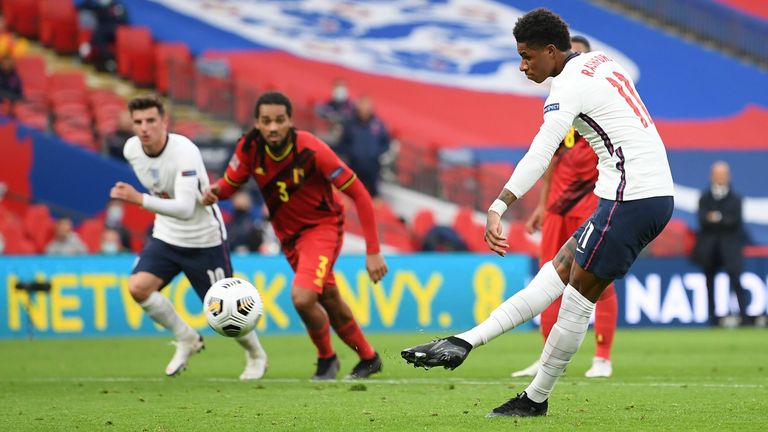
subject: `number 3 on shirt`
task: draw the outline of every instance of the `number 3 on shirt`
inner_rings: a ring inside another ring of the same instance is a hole
[[[276,184],[278,186],[279,190],[279,199],[284,202],[287,202],[289,199],[289,195],[287,191],[287,186],[286,182],[281,181],[277,181]]]

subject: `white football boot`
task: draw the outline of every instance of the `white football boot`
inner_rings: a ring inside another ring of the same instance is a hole
[[[262,352],[257,357],[253,357],[246,351],[246,365],[244,370],[240,376],[239,379],[243,381],[261,379],[266,373],[268,365],[268,359],[266,353]]]
[[[194,354],[198,353],[204,349],[204,344],[203,337],[199,334],[195,334],[195,339],[191,341],[173,341],[172,343],[177,347],[174,355],[168,364],[165,371],[167,376],[176,376],[186,369],[189,358]]]
[[[585,373],[585,377],[590,378],[609,378],[612,374],[612,366],[611,361],[603,358],[597,357],[593,357],[592,367]]]
[[[511,374],[511,377],[515,378],[520,377],[531,377],[535,376],[538,372],[540,366],[540,362],[538,360],[529,366],[521,370],[516,371]]]

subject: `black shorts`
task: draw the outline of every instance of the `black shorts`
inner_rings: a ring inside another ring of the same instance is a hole
[[[226,241],[221,245],[208,248],[189,248],[174,246],[152,237],[142,251],[132,273],[143,272],[148,272],[163,280],[163,286],[167,285],[173,278],[181,272],[185,274],[201,300],[211,285],[221,279],[232,276],[232,269],[230,257]]]
[[[612,280],[623,278],[640,253],[664,228],[670,219],[674,206],[674,199],[670,195],[629,201],[612,201],[601,198],[595,211],[573,235],[577,242],[575,260],[583,269],[594,274],[599,278]]]

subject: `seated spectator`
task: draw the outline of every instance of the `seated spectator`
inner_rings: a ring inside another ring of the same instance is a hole
[[[131,237],[130,233],[123,223],[124,209],[123,201],[119,200],[110,200],[107,204],[105,215],[105,228],[116,231],[119,235],[121,245],[122,249],[129,250],[131,246]]]
[[[336,150],[340,157],[347,161],[350,167],[357,175],[373,198],[377,198],[379,194],[379,180],[381,172],[381,166],[380,157],[390,149],[390,136],[384,123],[375,115],[372,101],[367,97],[362,97],[355,101],[354,115],[344,122],[341,138]]]
[[[115,46],[117,27],[128,23],[127,9],[121,0],[85,0],[78,6],[79,14],[79,23],[82,28],[87,28],[92,30],[90,41],[83,43],[78,50],[82,60],[87,63],[92,63],[98,71],[116,72]]]
[[[101,243],[100,252],[105,255],[113,255],[118,254],[124,252],[123,246],[121,242],[120,233],[116,230],[108,228],[103,231],[101,239]]]
[[[252,199],[249,193],[245,191],[239,191],[232,198],[233,211],[231,220],[227,225],[227,230],[229,245],[231,250],[236,253],[258,252],[263,241],[263,233],[260,227],[258,216],[254,215],[254,211]]]
[[[61,218],[56,223],[54,233],[54,237],[48,244],[46,248],[46,254],[53,255],[75,255],[88,253],[85,245],[79,237],[73,230],[73,224],[71,219],[67,218]]]
[[[337,144],[341,136],[342,128],[342,123],[353,115],[354,109],[354,104],[350,101],[346,80],[339,78],[334,80],[330,99],[314,108],[317,116],[328,123],[328,131],[317,135],[328,144],[333,147]]]
[[[14,107],[15,103],[22,98],[22,86],[21,79],[16,69],[13,57],[9,55],[5,55],[0,58],[0,105],[3,107],[2,112],[9,116],[13,117]]]
[[[124,161],[123,149],[125,144],[128,139],[134,136],[132,129],[132,123],[129,111],[125,110],[120,112],[118,118],[117,129],[113,132],[105,136],[103,144],[103,153],[111,157]]]
[[[442,225],[435,225],[425,234],[422,246],[422,251],[433,252],[449,252],[468,251],[468,247],[455,230],[450,227]]]

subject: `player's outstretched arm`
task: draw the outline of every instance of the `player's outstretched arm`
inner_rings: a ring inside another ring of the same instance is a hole
[[[211,205],[217,203],[219,199],[220,187],[216,182],[204,190],[200,202],[204,205]]]
[[[367,254],[366,259],[366,268],[372,281],[377,282],[381,280],[388,272],[388,268],[384,258],[381,254],[377,231],[372,199],[360,180],[355,178],[341,191],[350,197],[354,201],[363,230],[366,243]]]
[[[141,206],[143,203],[143,195],[139,192],[130,184],[118,181],[112,188],[110,191],[110,198],[114,199],[118,199],[127,202],[139,205]]]

